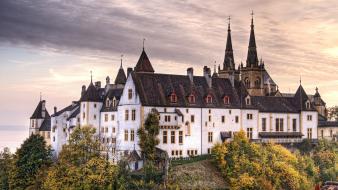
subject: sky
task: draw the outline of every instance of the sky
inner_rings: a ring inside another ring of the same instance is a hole
[[[90,81],[90,71],[93,70],[93,80],[104,82],[107,75],[113,80],[120,65],[120,58],[123,53],[123,68],[134,67],[141,52],[143,39],[145,39],[145,49],[157,73],[172,73],[185,75],[187,67],[194,67],[195,73],[201,76],[203,65],[213,67],[214,63],[222,64],[226,42],[228,17],[231,16],[232,40],[236,66],[246,59],[250,28],[251,14],[253,9],[258,56],[264,60],[266,68],[282,92],[293,93],[298,89],[300,76],[304,87],[308,94],[314,94],[316,86],[328,106],[338,105],[338,1],[334,0],[245,0],[239,1],[209,0],[211,1],[199,0],[194,1],[182,0],[163,1],[157,0],[138,1],[102,0],[0,0],[0,126],[12,126],[16,130],[20,128],[28,131],[29,118],[34,110],[42,92],[42,98],[47,100],[47,107],[50,113],[55,105],[60,109],[79,99],[82,85],[88,85]],[[4,135],[9,134],[0,128],[0,133]]]

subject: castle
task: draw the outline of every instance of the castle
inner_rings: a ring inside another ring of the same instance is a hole
[[[135,68],[127,68],[126,74],[121,64],[114,82],[107,76],[105,85],[91,80],[88,87],[82,86],[81,95],[79,99],[61,110],[54,109],[54,113],[50,116],[45,107],[45,101],[41,100],[31,118],[30,133],[40,133],[51,145],[55,155],[59,153],[76,126],[90,126],[96,128],[96,133],[102,143],[102,150],[107,152],[114,163],[124,156],[130,156],[137,160],[140,159],[139,139],[136,131],[143,126],[148,113],[155,111],[159,114],[160,123],[159,148],[167,152],[170,158],[185,157],[203,154],[208,154],[215,143],[231,140],[234,133],[244,130],[251,141],[265,142],[270,141],[278,143],[296,143],[306,139],[317,140],[318,122],[320,118],[326,115],[325,103],[320,97],[318,92],[313,96],[308,96],[301,84],[294,94],[286,94],[280,92],[277,85],[272,79],[265,68],[263,60],[258,60],[254,28],[254,22],[252,17],[246,64],[240,63],[236,69],[232,46],[230,21],[228,27],[228,33],[223,64],[212,75],[210,67],[204,66],[203,71],[203,76],[194,76],[194,68],[188,68],[186,75],[162,74],[156,73],[144,47]]]

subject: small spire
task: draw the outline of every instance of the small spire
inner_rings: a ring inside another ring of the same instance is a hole
[[[144,50],[145,40],[147,39],[143,38],[143,52]]]
[[[91,77],[91,84],[92,82],[92,71],[90,71]]]
[[[231,17],[229,15],[228,20],[228,31],[230,31],[230,25]]]
[[[40,92],[40,103],[42,100],[42,92]]]
[[[119,59],[121,59],[120,68],[122,68],[123,56],[123,54],[121,54],[121,58]]]
[[[251,16],[252,16],[251,25],[253,28],[253,19],[254,13],[252,9]]]
[[[318,87],[315,88],[316,92],[317,94],[318,92]]]
[[[300,76],[300,86],[302,82],[301,78],[301,74]]]

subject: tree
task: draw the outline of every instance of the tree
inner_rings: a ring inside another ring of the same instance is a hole
[[[158,116],[159,115],[154,112],[150,112],[152,113],[149,113],[145,122],[144,127],[141,127],[138,131],[138,135],[140,140],[139,145],[142,151],[142,153],[146,161],[153,161],[155,160],[156,152],[156,147],[159,143],[159,138],[158,140],[157,136],[159,133],[159,120]]]
[[[51,151],[50,147],[47,147],[46,143],[43,137],[37,134],[33,134],[27,139],[26,139],[19,149],[16,152],[13,159],[13,167],[10,173],[10,189],[23,189],[35,187],[37,188],[41,182],[41,176],[40,169],[48,167],[52,163],[51,158]]]
[[[249,142],[243,130],[234,135],[233,141],[215,145],[212,150],[213,156],[217,165],[220,169],[226,180],[230,185],[231,189],[307,189],[313,185],[313,181],[308,180],[306,170],[299,167],[300,162],[296,156],[282,146],[269,143],[265,144],[258,144]]]
[[[64,145],[59,155],[58,161],[51,168],[48,172],[48,176],[44,184],[45,189],[112,189],[113,182],[115,178],[116,167],[110,164],[108,160],[106,160],[105,156],[100,154],[100,142],[95,136],[95,129],[90,127],[76,127],[74,130],[69,139],[68,144]]]
[[[8,190],[9,188],[9,176],[12,165],[12,157],[13,157],[9,149],[10,148],[5,147],[1,153],[0,151],[0,189],[4,190]]]

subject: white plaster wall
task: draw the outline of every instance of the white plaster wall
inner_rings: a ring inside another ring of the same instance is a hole
[[[307,130],[308,128],[312,128],[312,139],[317,139],[318,117],[318,112],[312,111],[302,111],[301,114],[301,125],[302,133],[304,134],[303,138],[307,138]],[[309,115],[312,115],[312,120],[310,121],[307,120],[307,116]]]

